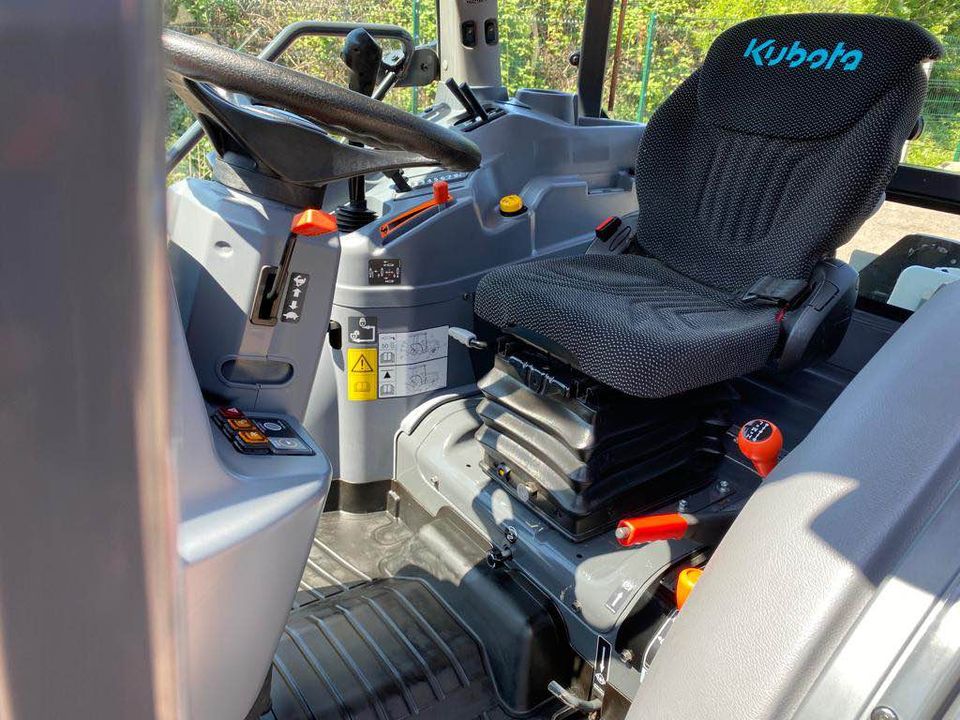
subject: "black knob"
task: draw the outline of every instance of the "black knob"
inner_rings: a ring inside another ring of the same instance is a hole
[[[341,53],[341,58],[350,71],[349,88],[354,91],[372,97],[377,81],[382,59],[382,48],[365,28],[356,28],[346,36]]]

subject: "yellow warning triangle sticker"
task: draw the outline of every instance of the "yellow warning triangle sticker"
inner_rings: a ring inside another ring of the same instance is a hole
[[[373,368],[364,355],[360,355],[359,359],[357,361],[352,368],[351,372],[363,373],[372,372],[374,371]]]

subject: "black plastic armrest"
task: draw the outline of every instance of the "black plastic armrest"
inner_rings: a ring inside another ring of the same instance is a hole
[[[843,338],[849,325],[856,302],[859,284],[859,274],[852,266],[833,258],[823,260],[816,265],[811,276],[811,290],[804,301],[784,314],[781,325],[782,340],[780,353],[776,363],[778,371],[788,371],[802,368],[829,357],[835,352]]]

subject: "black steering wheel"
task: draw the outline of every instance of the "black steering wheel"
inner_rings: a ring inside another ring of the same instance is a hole
[[[454,170],[467,171],[478,168],[481,158],[479,147],[460,133],[345,88],[235,50],[166,29],[162,38],[168,82],[176,89],[187,81],[206,83],[230,92],[255,98],[257,102],[303,117],[324,129],[367,145],[366,152],[384,154],[383,165],[398,167],[438,165]]]

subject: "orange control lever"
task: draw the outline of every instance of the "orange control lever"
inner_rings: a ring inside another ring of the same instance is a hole
[[[381,238],[385,239],[387,236],[432,208],[441,208],[453,201],[449,189],[448,182],[440,180],[433,183],[433,195],[431,199],[424,202],[381,224],[380,229]]]
[[[337,225],[335,217],[329,213],[318,209],[306,209],[294,217],[291,224],[291,233],[306,236],[316,236],[333,232],[337,230]]]
[[[703,572],[702,568],[696,567],[689,567],[682,570],[678,575],[675,596],[678,611],[682,608]]]
[[[615,534],[616,538],[621,545],[626,546],[660,540],[677,539],[684,537],[689,525],[688,516],[678,513],[646,516],[624,519],[619,522]]]
[[[762,419],[754,419],[743,424],[737,438],[737,443],[740,450],[753,464],[757,472],[761,477],[765,477],[772,471],[779,461],[779,454],[783,445],[783,436],[778,427],[770,421]]]
[[[718,541],[736,517],[737,510],[722,510],[713,512],[692,514],[688,513],[677,513],[643,516],[624,519],[619,522],[614,536],[622,546],[627,546],[663,540],[689,538],[705,544],[713,544]]]

